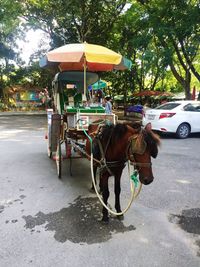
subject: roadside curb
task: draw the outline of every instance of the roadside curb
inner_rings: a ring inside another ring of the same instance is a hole
[[[0,112],[0,117],[3,116],[1,117],[6,116],[43,116],[45,115],[46,117],[47,113],[46,111],[27,112],[19,112],[21,111],[17,112],[13,111],[9,112],[10,111],[6,112]]]
[[[47,116],[47,111],[39,111],[29,112],[17,111],[19,112],[12,111],[8,111],[6,112],[0,112],[0,117],[15,116]],[[129,122],[129,123],[133,122],[137,122],[141,123],[141,121],[136,118],[124,116],[118,116],[118,120],[120,121]]]

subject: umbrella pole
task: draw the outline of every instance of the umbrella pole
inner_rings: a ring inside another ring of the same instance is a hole
[[[84,92],[83,99],[81,100],[86,101],[87,100],[86,95],[86,59],[84,55]]]

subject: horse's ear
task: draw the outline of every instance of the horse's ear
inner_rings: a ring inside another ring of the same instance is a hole
[[[152,126],[150,122],[147,124],[146,123],[145,129],[148,133],[149,132],[152,130]]]
[[[159,135],[152,131],[152,125],[153,124],[149,123],[147,125],[146,123],[145,129],[147,133],[151,133],[150,134],[155,142],[156,142],[157,145],[160,145],[160,139]]]

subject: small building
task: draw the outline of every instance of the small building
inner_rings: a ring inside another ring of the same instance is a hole
[[[42,109],[43,106],[39,95],[42,89],[38,87],[32,86],[29,84],[25,85],[21,85],[11,86],[4,89],[4,100],[9,109],[13,109],[26,110]]]

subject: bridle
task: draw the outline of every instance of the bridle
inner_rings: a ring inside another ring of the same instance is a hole
[[[137,169],[141,169],[142,167],[151,168],[152,164],[151,162],[144,163],[136,161],[134,155],[137,154],[141,155],[144,154],[147,144],[144,139],[143,136],[143,132],[141,131],[140,133],[132,135],[129,139],[129,140],[126,152],[127,157],[130,161],[132,166],[133,165]],[[139,142],[140,146],[142,141],[143,143],[143,147],[137,148],[136,149],[136,144],[138,144]]]

